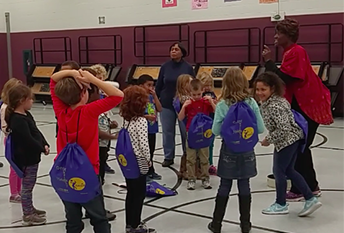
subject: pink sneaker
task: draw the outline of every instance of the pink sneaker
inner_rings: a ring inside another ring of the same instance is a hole
[[[287,202],[297,202],[304,201],[304,196],[301,194],[296,194],[292,192],[288,191],[290,192],[287,192],[286,199]]]
[[[17,196],[10,196],[9,202],[10,201],[12,203],[21,203],[21,196],[19,195],[15,195]]]
[[[209,174],[212,175],[217,175],[217,170],[215,166],[213,165],[212,164],[209,168]]]

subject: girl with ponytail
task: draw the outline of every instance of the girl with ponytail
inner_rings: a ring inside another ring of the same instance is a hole
[[[21,81],[17,79],[13,78],[10,78],[5,84],[2,90],[1,94],[1,98],[2,102],[0,112],[1,110],[1,129],[3,133],[5,140],[6,141],[8,134],[7,129],[7,125],[5,119],[5,113],[8,103],[8,93],[10,89],[21,83]],[[21,201],[21,180],[16,173],[12,167],[10,167],[9,181],[10,191],[10,196],[9,201],[12,203],[20,203]]]
[[[46,223],[46,211],[38,210],[33,206],[32,192],[37,179],[38,165],[41,160],[41,153],[49,154],[49,145],[42,134],[37,127],[33,117],[29,111],[31,108],[33,103],[32,94],[30,88],[23,84],[19,84],[8,90],[8,105],[5,112],[5,120],[7,124],[6,133],[11,134],[13,153],[13,159],[16,164],[24,173],[24,177],[22,181],[21,201],[23,213],[23,225],[29,226],[30,225],[41,225]]]

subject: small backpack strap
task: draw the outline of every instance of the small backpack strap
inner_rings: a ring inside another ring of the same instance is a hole
[[[79,124],[81,112],[81,108],[78,114],[77,127],[76,141],[77,144],[78,138],[79,128]]]
[[[128,129],[131,122],[132,121],[129,121],[127,127],[125,127],[125,121],[123,121],[123,127],[122,128]]]
[[[76,143],[77,143],[79,130],[79,124],[81,109],[78,114],[77,127],[76,139]],[[66,141],[68,144],[68,137],[67,122],[66,125]],[[66,113],[67,115],[67,110],[69,109],[66,109]]]

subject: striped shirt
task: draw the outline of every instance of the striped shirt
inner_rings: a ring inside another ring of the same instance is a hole
[[[130,125],[128,121],[124,121],[124,127],[128,130],[134,152],[137,158],[138,164],[140,169],[140,173],[144,175],[147,174],[149,169],[150,153],[148,141],[148,127],[146,118],[142,117],[140,117],[135,120],[130,120]],[[129,124],[129,128],[128,125]]]

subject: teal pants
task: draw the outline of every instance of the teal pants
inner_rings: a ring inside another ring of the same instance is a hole
[[[214,136],[212,141],[209,147],[209,164],[210,166],[213,165],[213,154],[214,144],[215,136]]]

